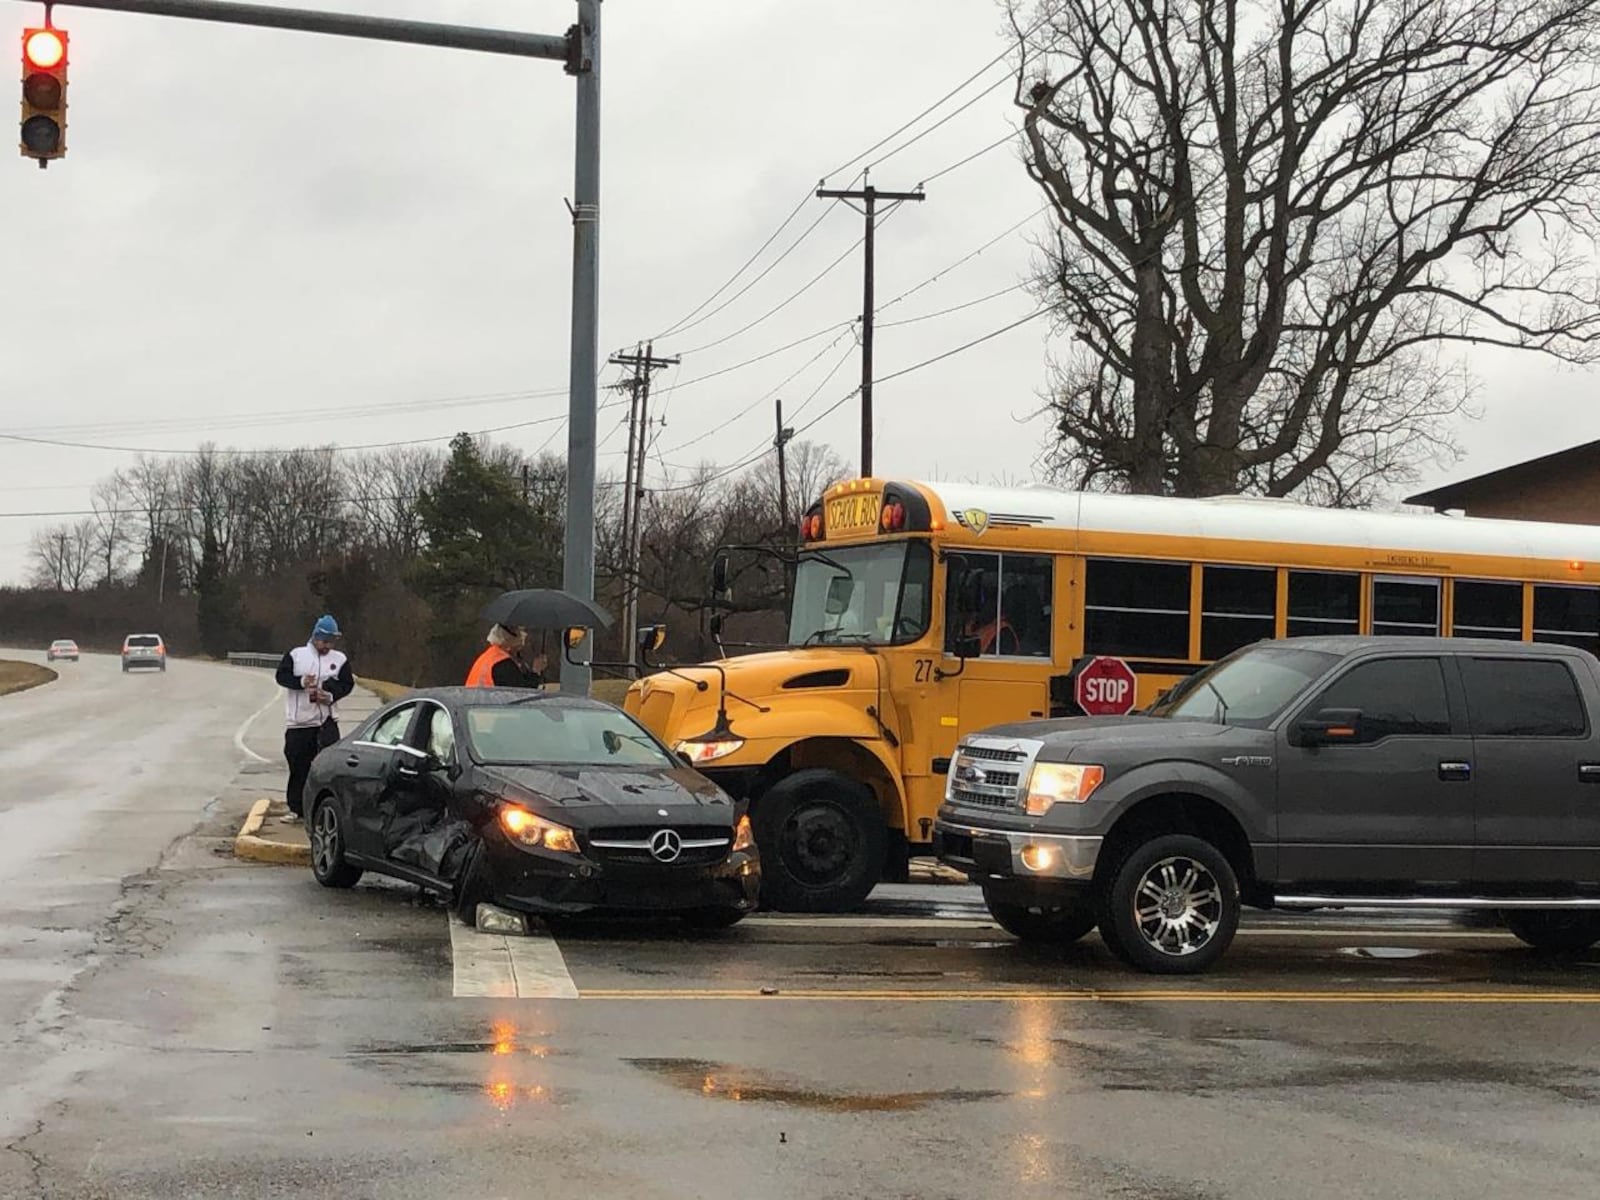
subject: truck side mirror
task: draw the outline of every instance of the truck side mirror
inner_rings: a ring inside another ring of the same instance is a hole
[[[1317,712],[1314,716],[1302,719],[1295,727],[1300,743],[1307,746],[1318,746],[1355,743],[1361,737],[1362,713],[1360,709],[1324,709]]]

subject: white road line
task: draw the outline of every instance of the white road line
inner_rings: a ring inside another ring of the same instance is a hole
[[[580,997],[554,937],[538,929],[525,938],[481,933],[453,916],[449,920],[453,967],[453,995],[458,998],[471,997],[575,999]]]
[[[241,754],[257,762],[266,763],[274,761],[250,749],[245,743],[244,738],[249,728],[269,710],[280,699],[275,693],[265,704],[238,726],[233,737],[234,746]]]

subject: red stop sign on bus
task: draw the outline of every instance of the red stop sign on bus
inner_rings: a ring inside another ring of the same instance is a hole
[[[1132,670],[1123,659],[1115,657],[1102,656],[1093,658],[1080,669],[1075,679],[1075,699],[1079,708],[1086,714],[1091,716],[1126,715],[1134,709],[1136,694],[1136,679]]]

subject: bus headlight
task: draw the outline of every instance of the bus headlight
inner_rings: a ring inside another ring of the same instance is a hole
[[[1035,763],[1031,773],[1023,806],[1025,812],[1032,816],[1043,816],[1057,803],[1084,803],[1104,780],[1104,768],[1100,765],[1052,763]]]
[[[675,749],[678,753],[687,757],[693,766],[698,766],[721,759],[734,753],[741,749],[745,743],[742,739],[730,739],[714,741],[682,740],[676,744]]]

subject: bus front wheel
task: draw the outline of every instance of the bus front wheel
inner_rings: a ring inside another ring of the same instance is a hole
[[[888,836],[874,795],[867,786],[832,769],[802,769],[778,781],[752,804],[752,824],[761,858],[762,896],[766,906],[782,912],[839,912],[853,910],[867,897],[883,871]]]

